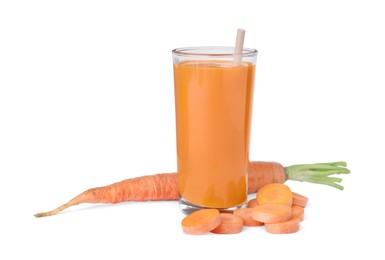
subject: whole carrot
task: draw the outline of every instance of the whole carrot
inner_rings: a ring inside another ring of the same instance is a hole
[[[35,217],[44,217],[53,215],[69,207],[83,203],[117,203],[127,201],[137,201],[160,200],[174,200],[178,199],[179,195],[177,179],[177,175],[174,173],[162,173],[164,174],[159,174],[144,176],[128,179],[105,186],[93,188],[89,189],[78,195],[68,202],[51,211],[35,214]]]
[[[177,200],[179,196],[177,173],[164,173],[159,174],[144,176],[128,179],[105,186],[93,188],[89,189],[78,195],[68,202],[51,211],[35,214],[35,217],[43,217],[53,215],[69,207],[83,203],[115,203],[131,201],[168,200]],[[328,177],[334,174],[351,173],[346,167],[346,162],[293,165],[294,166],[284,167],[280,164],[275,162],[260,162],[254,161],[249,164],[248,175],[248,193],[254,193],[261,187],[270,183],[283,183],[288,180],[304,181],[328,185],[342,190],[344,188],[336,182],[342,182],[342,178]]]

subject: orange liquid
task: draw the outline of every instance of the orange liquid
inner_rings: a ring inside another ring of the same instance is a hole
[[[178,179],[180,194],[183,199],[192,204],[203,207],[222,208],[228,208],[241,205],[247,201],[247,166],[249,159],[249,145],[251,122],[252,100],[254,84],[255,65],[246,62],[236,66],[230,62],[218,61],[185,61],[174,65],[174,73],[176,113]]]

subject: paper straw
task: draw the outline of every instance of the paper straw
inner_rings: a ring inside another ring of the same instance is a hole
[[[242,56],[244,41],[245,34],[245,30],[243,29],[238,29],[237,32],[236,41],[234,51],[234,64],[237,65],[241,64],[242,62]]]

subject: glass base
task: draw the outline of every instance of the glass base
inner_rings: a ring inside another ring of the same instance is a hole
[[[184,214],[188,215],[198,210],[209,208],[210,207],[203,207],[192,204],[180,197],[179,200],[179,208]],[[246,206],[246,202],[239,205],[233,207],[227,208],[216,208],[222,213],[231,213],[235,210],[242,207]]]

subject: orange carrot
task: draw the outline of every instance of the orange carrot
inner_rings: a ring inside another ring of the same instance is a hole
[[[44,217],[53,215],[69,207],[83,203],[117,203],[125,201],[137,201],[160,200],[176,200],[179,196],[177,178],[177,174],[154,174],[156,175],[145,176],[129,179],[106,186],[90,189],[80,194],[68,202],[51,211],[36,214],[35,217]]]
[[[300,219],[298,218],[292,218],[289,220],[284,222],[274,223],[266,223],[265,226],[265,230],[270,233],[275,234],[285,234],[297,232],[300,228]]]
[[[296,205],[304,208],[305,207],[306,207],[308,200],[308,198],[300,194],[293,192],[292,191],[293,202],[292,200],[292,205]]]
[[[259,204],[268,204],[266,203],[273,204],[282,204],[291,205],[292,203],[292,193],[290,189],[287,185],[279,183],[272,183],[264,186],[260,188],[257,194],[256,198]]]
[[[80,194],[68,202],[51,211],[35,214],[36,217],[51,216],[69,207],[83,203],[116,203],[128,201],[168,200],[177,200],[179,196],[177,177],[177,173],[166,173],[139,177],[125,180],[103,187],[92,188]],[[345,162],[341,162],[317,164],[309,164],[288,166],[284,168],[281,164],[273,162],[250,162],[248,170],[248,193],[254,193],[261,187],[270,183],[282,183],[288,180],[306,181],[329,185],[337,188],[342,189],[341,185],[334,183],[340,181],[340,179],[327,177],[332,174],[349,173]]]
[[[272,183],[284,183],[287,177],[286,175],[285,168],[280,164],[276,162],[259,162],[257,163],[250,163],[248,170],[248,193],[254,193],[267,184]],[[270,173],[268,174],[260,174],[263,172]]]
[[[293,207],[292,205],[292,218],[299,218],[301,222],[302,220],[303,222],[304,216],[304,209],[303,207],[294,205]]]
[[[220,234],[234,234],[239,233],[242,231],[243,227],[243,221],[241,217],[230,213],[220,213],[221,222],[220,223],[217,227],[210,231],[213,233]]]
[[[233,214],[239,216],[243,219],[243,225],[246,226],[261,226],[265,224],[262,222],[257,221],[252,218],[253,208],[239,208],[234,211]]]
[[[252,218],[257,221],[265,223],[277,223],[286,221],[290,219],[292,215],[292,211],[291,206],[283,204],[260,204],[253,208]]]
[[[203,209],[194,212],[188,215],[183,219],[181,223],[182,227],[184,233],[197,235],[202,234],[209,232],[215,228],[221,223],[221,219],[219,211],[216,209]]]
[[[252,208],[259,204],[256,198],[252,198],[254,199],[249,200],[247,204],[247,208]]]

